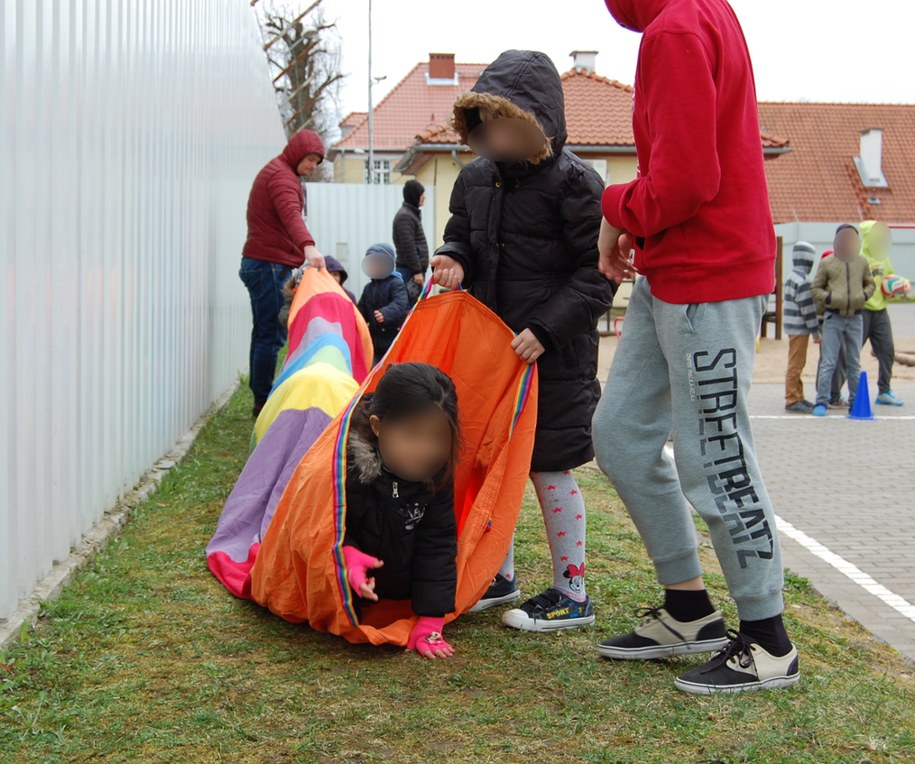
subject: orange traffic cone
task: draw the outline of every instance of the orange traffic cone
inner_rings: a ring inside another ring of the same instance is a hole
[[[861,371],[857,390],[854,402],[848,415],[848,419],[859,420],[874,420],[867,380],[867,372]]]

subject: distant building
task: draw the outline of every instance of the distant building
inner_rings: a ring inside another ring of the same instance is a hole
[[[777,231],[783,237],[786,251],[798,240],[808,240],[821,251],[830,248],[836,226],[840,223],[876,219],[890,224],[894,237],[893,260],[898,271],[915,276],[915,105],[812,103],[760,103],[760,118],[762,131],[788,137],[790,150],[776,161],[766,163],[772,209]]]
[[[430,54],[429,60],[417,64],[373,109],[374,135],[374,171],[372,181],[378,183],[404,182],[408,179],[394,169],[406,149],[413,144],[417,134],[434,126],[445,124],[450,117],[455,99],[474,85],[485,64],[455,64],[454,54]],[[368,169],[369,139],[368,116],[366,112],[353,112],[340,123],[343,136],[330,150],[329,157],[334,162],[335,182],[361,183],[370,182]]]

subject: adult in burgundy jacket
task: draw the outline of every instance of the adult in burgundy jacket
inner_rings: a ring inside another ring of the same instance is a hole
[[[635,79],[632,122],[640,170],[635,181],[605,189],[600,244],[600,270],[613,281],[637,272],[619,348],[592,426],[598,463],[613,482],[641,534],[665,592],[664,605],[649,609],[646,621],[631,632],[601,642],[599,652],[611,658],[650,659],[669,655],[721,651],[708,662],[680,676],[674,683],[680,690],[700,694],[786,687],[799,681],[798,657],[781,621],[783,576],[773,510],[760,472],[750,429],[747,402],[761,318],[775,281],[775,238],[764,171],[754,79],[748,49],[737,18],[726,0],[605,0],[618,24],[643,34]],[[703,516],[740,618],[739,631],[726,633],[724,619],[705,593],[690,505]],[[676,466],[664,452],[672,433]]]
[[[323,267],[324,260],[303,218],[305,196],[301,179],[311,174],[323,160],[325,152],[321,138],[311,130],[303,130],[294,134],[281,154],[269,162],[256,176],[249,197],[247,211],[248,234],[244,247],[239,275],[249,292],[253,318],[250,352],[250,387],[254,396],[254,416],[258,415],[266,400],[272,387],[278,353],[287,339],[286,327],[279,323],[279,314],[284,302],[282,290],[292,271],[306,262],[315,267]]]

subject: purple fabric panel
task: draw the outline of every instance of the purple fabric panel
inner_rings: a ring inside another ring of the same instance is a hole
[[[261,539],[268,526],[281,495],[298,463],[332,419],[322,410],[314,407],[303,411],[291,409],[281,412],[250,456],[237,481],[225,505],[214,534],[207,547],[207,555],[217,551],[225,552],[236,562],[246,561],[250,546]]]

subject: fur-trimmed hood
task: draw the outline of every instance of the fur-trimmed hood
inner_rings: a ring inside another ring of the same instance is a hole
[[[527,158],[528,163],[537,164],[561,152],[567,140],[567,134],[561,78],[551,60],[543,52],[510,50],[503,53],[485,69],[470,92],[461,95],[455,102],[451,124],[466,145],[471,131],[481,124],[479,109],[484,108],[500,117],[517,119],[536,126],[543,135],[543,144],[540,151]]]
[[[348,438],[348,456],[350,467],[354,469],[360,483],[369,485],[376,481],[381,475],[383,466],[380,454],[375,445],[367,440],[356,429],[351,429]]]

